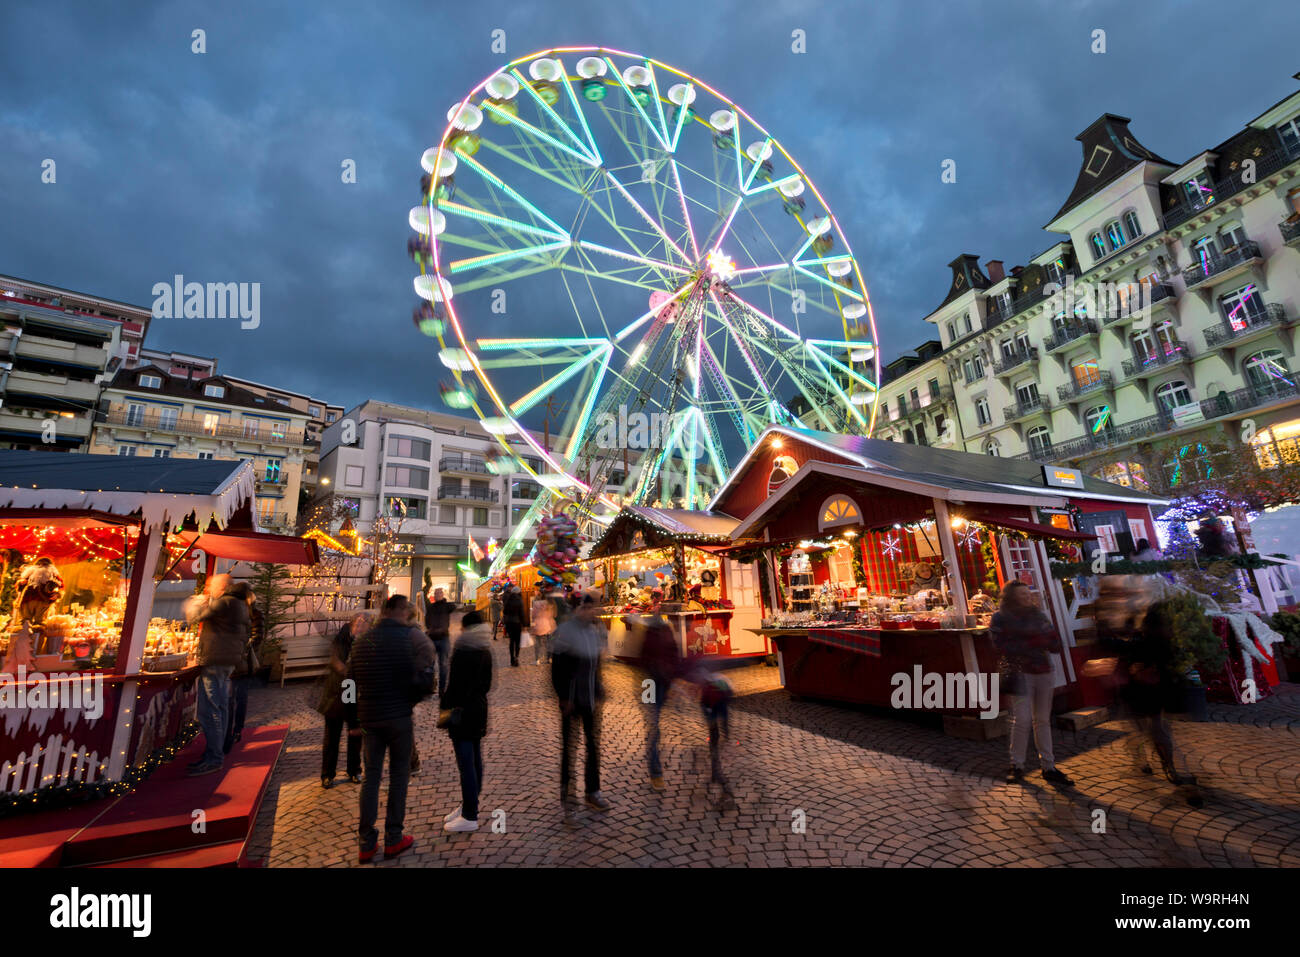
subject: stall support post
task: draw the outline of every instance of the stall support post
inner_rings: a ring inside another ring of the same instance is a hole
[[[941,550],[947,569],[952,600],[959,612],[964,615],[968,612],[967,596],[962,578],[958,552],[952,532],[951,520],[946,501],[934,497],[933,504]],[[960,641],[965,668],[969,674],[974,674],[979,670],[972,637],[968,630],[962,633]]]
[[[137,676],[141,665],[156,586],[153,575],[166,531],[160,527],[142,528],[138,540],[117,658],[114,671],[118,675]],[[121,780],[125,772],[136,708],[138,681],[129,676],[121,685],[111,749],[108,758],[107,776],[109,780]]]

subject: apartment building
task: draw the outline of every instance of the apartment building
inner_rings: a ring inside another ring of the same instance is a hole
[[[244,388],[225,376],[176,375],[163,366],[151,364],[121,370],[105,384],[88,451],[94,454],[107,454],[253,461],[256,472],[256,512],[260,526],[267,530],[290,533],[296,526],[303,466],[311,447],[305,433],[309,416]]]
[[[1074,465],[1098,477],[1130,486],[1167,490],[1185,476],[1205,475],[1210,450],[1247,439],[1262,445],[1300,443],[1300,394],[1295,371],[1295,328],[1300,322],[1300,91],[1263,111],[1230,138],[1180,163],[1163,158],[1138,141],[1127,118],[1106,113],[1079,135],[1083,160],[1070,193],[1045,228],[1061,237],[1026,265],[1006,271],[996,259],[981,269],[977,255],[964,254],[951,261],[948,293],[926,320],[938,331],[940,351],[923,362],[907,362],[881,391],[880,436],[934,445],[936,408],[918,414],[915,398],[951,384],[956,441],[968,451]]]
[[[58,313],[67,316],[103,320],[116,324],[119,328],[118,344],[108,368],[109,373],[116,372],[118,367],[136,361],[140,354],[152,318],[149,308],[129,304],[45,284],[0,274],[0,301],[7,309],[44,310],[46,315]]]

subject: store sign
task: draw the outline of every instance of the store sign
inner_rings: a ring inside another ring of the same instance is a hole
[[[1070,489],[1083,489],[1083,473],[1078,470],[1062,468],[1051,466],[1043,466],[1043,474],[1046,484],[1051,487]]]

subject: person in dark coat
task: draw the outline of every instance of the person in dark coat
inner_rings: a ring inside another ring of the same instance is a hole
[[[451,675],[445,692],[441,698],[440,724],[445,724],[452,743],[460,775],[462,798],[461,806],[444,819],[444,829],[449,832],[470,832],[478,829],[478,801],[483,779],[481,743],[488,726],[488,693],[492,684],[493,661],[491,650],[491,627],[477,611],[471,611],[463,617],[462,628],[451,657]]]
[[[448,682],[448,670],[450,655],[450,621],[454,605],[446,600],[444,589],[438,588],[433,591],[431,600],[425,593],[425,628],[436,652],[438,671],[438,692],[440,696],[445,692]]]
[[[233,750],[234,744],[241,740],[247,711],[249,689],[254,675],[255,649],[260,646],[263,636],[263,616],[255,604],[256,597],[252,587],[248,582],[239,582],[232,586],[229,594],[243,599],[248,605],[250,617],[249,637],[239,662],[232,673],[230,702],[223,753],[228,754]]]
[[[501,621],[509,643],[510,664],[514,667],[519,666],[520,645],[525,613],[520,589],[516,586],[510,585],[503,600]]]
[[[358,717],[355,693],[345,693],[344,683],[352,648],[357,638],[364,636],[374,623],[372,616],[364,613],[356,616],[339,630],[332,642],[330,670],[319,708],[325,719],[321,774],[322,788],[332,788],[337,769],[340,736],[347,728],[346,749],[346,773],[349,783],[361,783],[361,766],[362,732]]]
[[[363,728],[364,777],[360,800],[359,859],[362,864],[375,859],[379,837],[375,825],[385,754],[391,764],[386,812],[384,854],[389,859],[412,847],[413,837],[402,834],[414,743],[413,706],[428,689],[421,687],[421,676],[433,669],[433,648],[422,630],[411,625],[411,606],[406,596],[397,593],[385,600],[382,619],[364,636],[354,642],[348,666],[348,677],[355,681],[358,715]]]
[[[197,686],[197,718],[205,738],[205,752],[200,759],[189,766],[188,773],[192,776],[220,771],[224,764],[224,750],[231,696],[230,677],[244,656],[250,636],[250,616],[247,601],[231,593],[230,576],[222,574],[209,579],[207,601],[199,601],[194,620],[201,628],[197,653],[197,662],[200,668]]]
[[[571,770],[576,742],[575,723],[581,722],[586,745],[586,758],[584,767],[585,801],[594,810],[605,811],[610,806],[600,793],[598,726],[600,704],[604,696],[601,678],[601,666],[605,634],[596,620],[598,608],[595,595],[587,594],[570,617],[557,628],[552,645],[552,684],[557,694],[561,712],[562,728],[561,771],[561,803],[566,822],[572,820]]]
[[[646,675],[649,686],[644,688],[640,699],[649,706],[646,713],[648,769],[652,787],[656,790],[662,790],[664,786],[660,749],[660,722],[662,709],[670,691],[672,682],[679,676],[682,666],[682,659],[677,640],[669,623],[662,615],[656,614],[645,622],[641,648],[640,663]]]

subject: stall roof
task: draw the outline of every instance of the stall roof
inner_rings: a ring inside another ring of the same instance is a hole
[[[774,425],[765,430],[710,503],[711,507],[722,501],[730,488],[740,479],[750,459],[775,435],[782,435],[807,442],[840,456],[865,469],[881,470],[952,489],[985,489],[1124,501],[1154,505],[1168,504],[1163,498],[1084,475],[1081,488],[1069,490],[1048,486],[1043,473],[1043,465],[1029,460],[1012,459],[808,429]]]
[[[648,506],[624,506],[604,533],[593,545],[588,557],[600,557],[625,551],[632,532],[638,529],[651,532],[644,547],[657,547],[660,541],[679,540],[692,544],[717,544],[730,543],[732,534],[739,521],[726,513],[698,510],[653,508]]]
[[[0,450],[0,508],[98,511],[122,516],[139,513],[148,527],[168,522],[175,528],[192,515],[202,529],[214,522],[223,527],[235,512],[254,497],[254,479],[252,463],[194,459],[148,458],[56,452]]]
[[[181,533],[183,538],[196,549],[220,558],[270,564],[299,565],[312,565],[319,561],[318,545],[314,540],[282,535],[249,531],[228,531],[188,532]]]

